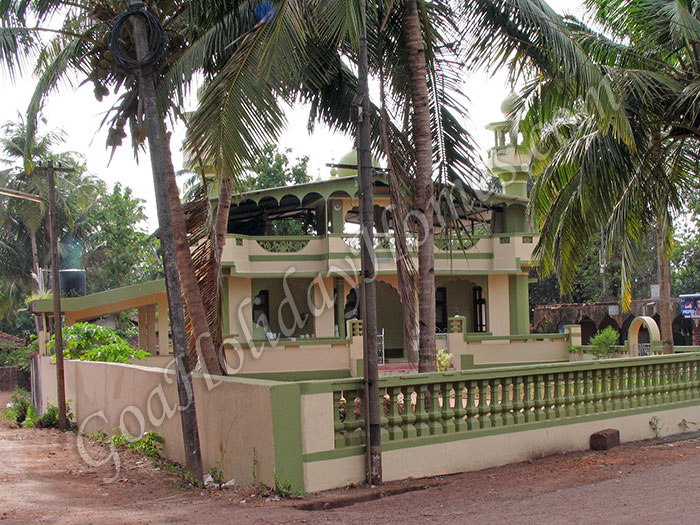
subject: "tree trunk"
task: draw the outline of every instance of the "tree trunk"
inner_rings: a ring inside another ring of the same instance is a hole
[[[672,326],[670,280],[670,261],[664,247],[665,229],[662,221],[658,218],[656,228],[657,262],[658,277],[660,288],[660,296],[659,300],[660,308],[659,314],[660,318],[659,325],[661,337],[664,344],[663,348],[664,354],[671,354],[674,352]]]
[[[403,10],[403,22],[406,48],[408,57],[409,81],[413,111],[412,124],[416,163],[418,230],[418,283],[419,305],[419,372],[431,372],[436,370],[434,253],[434,213],[432,169],[432,141],[424,43],[416,0],[407,0]]]
[[[202,365],[207,373],[217,375],[225,375],[226,371],[219,360],[218,355],[211,336],[197,278],[194,271],[186,229],[184,212],[180,200],[170,146],[169,137],[164,135],[163,144],[165,163],[165,169],[168,185],[168,195],[171,212],[175,246],[183,297],[190,320],[194,338],[202,360]]]
[[[215,220],[215,232],[217,243],[218,255],[217,259],[219,262],[223,254],[223,250],[225,242],[225,237],[227,232],[228,220],[230,210],[233,187],[230,179],[222,174],[218,201]]]
[[[35,276],[34,278],[36,286],[37,291],[41,290],[40,289],[40,278],[38,252],[36,237],[36,232],[29,231],[31,248],[32,256],[32,261],[33,271]]]

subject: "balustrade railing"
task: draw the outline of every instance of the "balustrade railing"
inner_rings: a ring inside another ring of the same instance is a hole
[[[384,378],[380,380],[380,393],[383,397],[382,442],[388,442],[423,437],[472,432],[503,427],[515,428],[520,426],[555,420],[574,420],[602,413],[619,412],[700,400],[700,354],[624,359],[593,362],[514,367],[476,371]],[[341,448],[364,444],[364,392],[360,381],[349,380],[335,384],[333,389],[335,446]]]

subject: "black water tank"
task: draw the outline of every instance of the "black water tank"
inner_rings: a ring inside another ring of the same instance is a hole
[[[60,269],[59,280],[61,292],[64,297],[69,297],[86,296],[86,279],[85,270],[81,269]]]

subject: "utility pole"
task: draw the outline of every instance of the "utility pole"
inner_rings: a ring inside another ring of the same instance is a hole
[[[55,340],[54,345],[56,360],[57,386],[58,420],[59,430],[65,431],[67,427],[64,366],[61,309],[61,296],[57,221],[56,212],[55,171],[74,171],[69,168],[54,167],[52,161],[48,161],[46,167],[41,166],[36,169],[47,172],[48,182],[49,210],[48,216],[51,246],[51,259],[53,286],[53,311],[54,333]]]
[[[189,361],[181,287],[177,263],[173,230],[169,205],[164,153],[162,121],[157,108],[153,69],[159,56],[164,52],[165,43],[162,28],[156,19],[145,10],[145,3],[131,0],[130,7],[115,21],[112,31],[112,51],[123,67],[137,71],[139,82],[139,98],[144,111],[148,143],[154,183],[165,277],[178,391],[183,438],[187,468],[195,479],[203,480],[203,472],[194,394]],[[125,57],[117,43],[120,30],[127,19],[131,21],[136,52],[136,60]],[[149,33],[156,36],[155,49],[151,49]]]
[[[59,430],[65,431],[67,427],[67,422],[65,390],[65,383],[61,312],[61,297],[58,240],[55,194],[55,172],[73,172],[73,168],[54,167],[50,160],[46,166],[40,165],[34,170],[38,173],[46,171],[48,178],[48,191],[49,197],[48,201],[41,196],[4,188],[0,188],[0,194],[40,203],[48,203],[48,225],[51,250],[51,262],[53,286],[53,309],[55,349],[56,357],[57,391],[58,423]]]
[[[358,70],[358,95],[361,100],[358,109],[358,147],[359,187],[361,226],[361,257],[363,320],[363,349],[365,396],[365,418],[367,466],[368,483],[372,485],[382,483],[381,428],[381,423],[378,370],[376,300],[376,281],[374,239],[373,235],[374,221],[373,185],[370,128],[370,103],[368,79],[367,24],[366,0],[360,0],[362,16]]]

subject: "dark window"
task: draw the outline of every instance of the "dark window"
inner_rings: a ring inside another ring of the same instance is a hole
[[[253,324],[255,325],[259,324],[269,329],[269,290],[261,290],[254,299],[252,311],[253,315]]]
[[[484,296],[484,290],[480,287],[475,287],[473,290],[474,326],[474,332],[487,332],[486,313],[486,300]]]
[[[436,288],[436,331],[442,333],[447,331],[447,325],[448,321],[447,316],[447,299],[446,288],[442,287]]]

